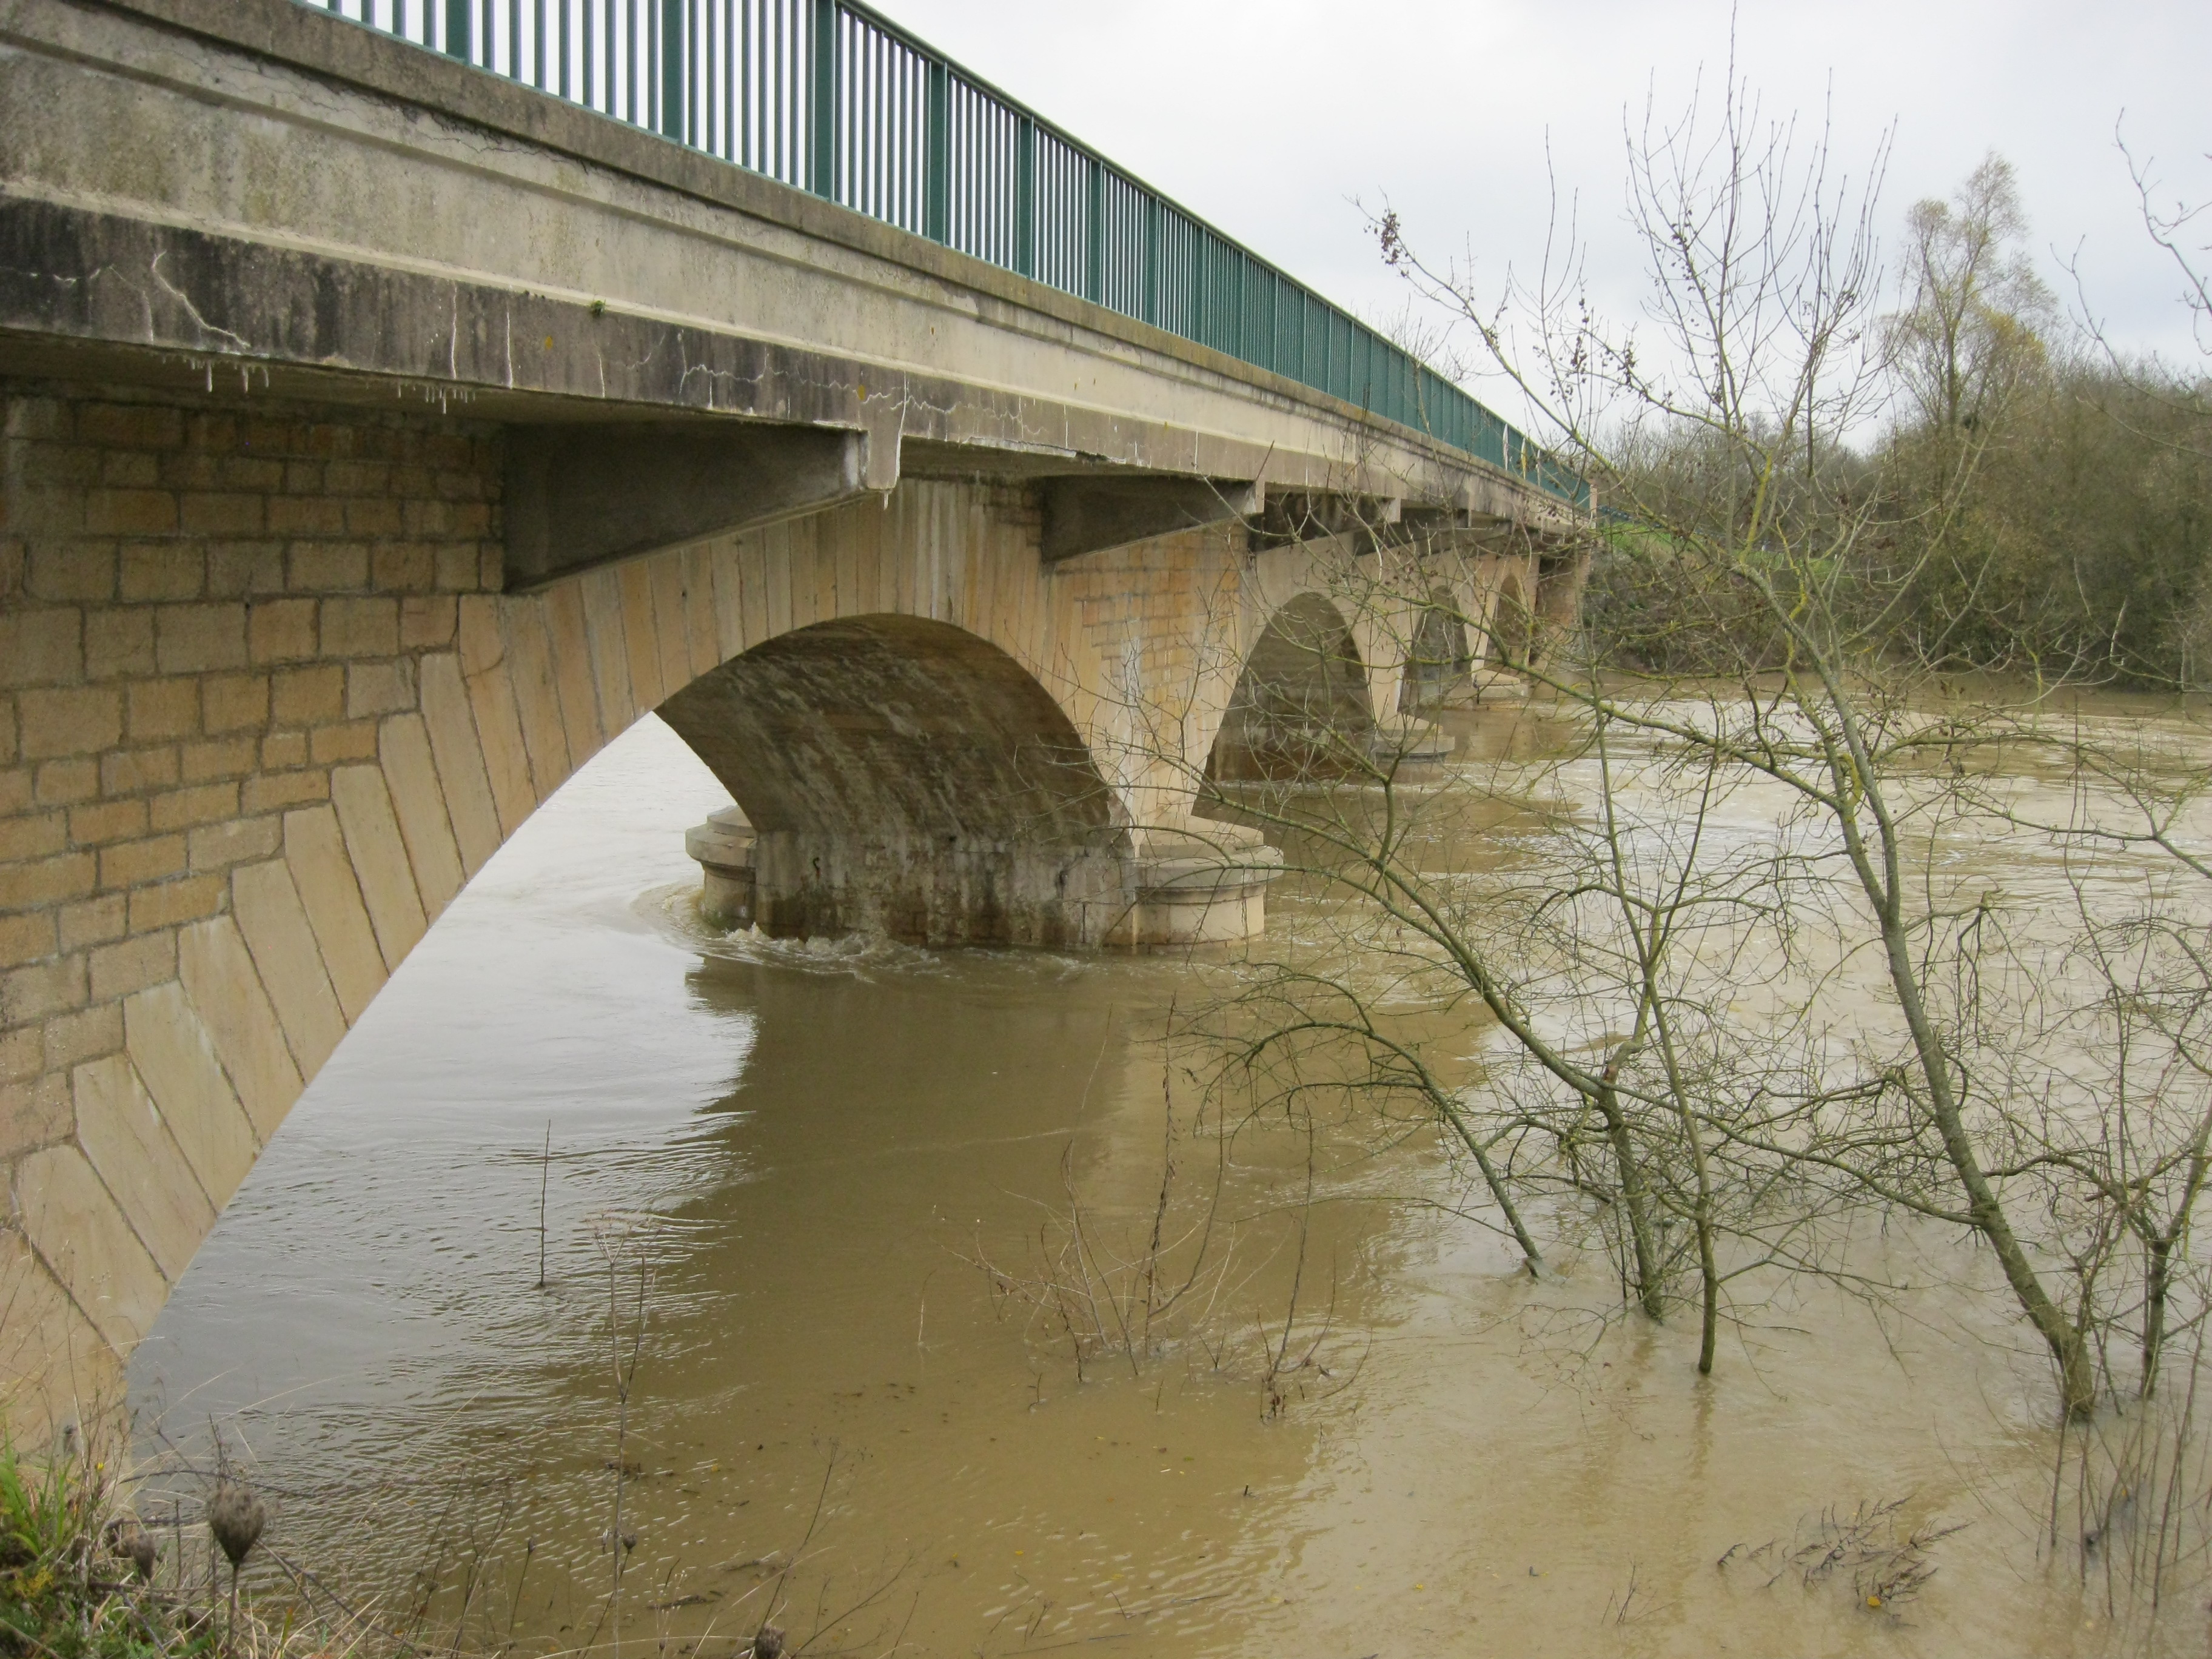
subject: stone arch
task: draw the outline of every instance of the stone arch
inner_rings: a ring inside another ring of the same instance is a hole
[[[887,794],[907,846],[944,830],[967,838],[964,882],[1000,894],[1005,937],[1074,936],[1103,863],[1128,845],[1132,794],[1152,785],[1094,762],[1133,750],[1114,735],[1124,705],[1105,666],[1155,623],[1145,600],[1150,573],[1204,556],[1194,542],[1055,573],[1043,567],[1021,492],[980,483],[921,481],[807,519],[567,577],[526,595],[498,592],[497,441],[459,426],[374,417],[288,428],[271,416],[252,432],[259,453],[366,455],[387,468],[434,456],[447,494],[419,517],[447,535],[416,563],[345,553],[346,520],[333,510],[328,556],[303,534],[274,570],[322,585],[266,599],[214,590],[216,560],[183,541],[198,585],[117,588],[112,542],[41,541],[41,565],[76,584],[54,613],[126,639],[138,627],[153,641],[143,672],[123,658],[104,684],[62,661],[57,689],[22,694],[37,720],[6,777],[105,780],[138,819],[126,856],[68,844],[8,872],[34,906],[9,924],[0,1152],[9,1206],[0,1219],[0,1408],[27,1432],[112,1401],[126,1357],[293,1104],[441,912],[534,810],[605,744],[654,708],[705,707],[725,665],[772,693],[789,715],[852,716],[860,698],[814,673],[833,656],[875,653],[907,696],[906,768]],[[888,742],[848,728],[802,768],[720,763],[745,803],[799,838],[852,793],[838,778]],[[216,419],[130,408],[131,431],[186,454],[240,441]],[[965,714],[982,720],[985,738],[947,761],[958,799],[922,789],[915,757]],[[1022,826],[1055,854],[1043,900],[1038,868],[1010,869],[1002,839]],[[38,601],[7,616],[12,641],[51,626]],[[916,933],[930,934],[940,890],[907,905]],[[69,837],[65,812],[36,820]]]
[[[1309,592],[1294,597],[1275,611],[1248,653],[1209,754],[1206,776],[1217,782],[1336,778],[1358,771],[1364,761],[1376,726],[1368,676],[1352,630],[1337,605],[1321,593]]]
[[[764,641],[700,677],[661,705],[659,712],[727,787],[755,831],[759,926],[781,936],[877,929],[908,942],[1060,945],[1100,940],[1126,904],[1127,812],[1101,777],[1080,735],[1045,689],[1002,648],[945,622],[884,613],[814,623]]]
[[[1442,707],[1453,692],[1468,684],[1474,662],[1467,628],[1457,605],[1446,590],[1436,588],[1416,619],[1412,645],[1401,683],[1400,711],[1410,716],[1431,713]]]

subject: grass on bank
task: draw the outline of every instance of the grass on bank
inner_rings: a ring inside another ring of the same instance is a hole
[[[165,1547],[158,1528],[140,1520],[123,1492],[117,1462],[71,1431],[64,1433],[50,1456],[34,1459],[0,1437],[0,1659],[190,1659],[231,1655],[236,1659],[327,1659],[361,1645],[289,1611],[274,1628],[238,1595],[236,1577],[214,1571],[214,1555],[188,1571],[181,1525]],[[260,1502],[246,1488],[219,1481],[210,1511],[217,1539],[240,1560],[260,1531]],[[251,1537],[238,1530],[234,1515],[227,1539],[222,1514],[226,1504],[249,1516]]]
[[[107,1463],[65,1435],[55,1455],[41,1463],[23,1457],[10,1442],[0,1441],[0,1653],[50,1659],[179,1659],[217,1650],[220,1632],[210,1609],[155,1585],[153,1576],[158,1556],[152,1537],[121,1504]]]

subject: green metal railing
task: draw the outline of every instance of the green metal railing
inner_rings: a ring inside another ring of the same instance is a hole
[[[1587,502],[1586,483],[1458,386],[1387,339],[856,0],[301,0],[655,132],[1338,398],[1525,477],[1565,501]]]

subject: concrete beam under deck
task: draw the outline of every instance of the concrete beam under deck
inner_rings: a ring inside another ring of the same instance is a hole
[[[725,422],[658,423],[516,427],[508,431],[504,493],[507,588],[526,592],[562,576],[719,535],[754,529],[829,508],[896,483],[896,458],[873,455],[870,434],[840,430]],[[879,471],[890,476],[879,484],[872,475]]]
[[[1047,480],[1042,489],[1041,555],[1048,562],[1127,546],[1184,531],[1253,518],[1261,510],[1265,487],[1255,483],[1175,477],[1132,477],[1105,474],[1062,477]]]

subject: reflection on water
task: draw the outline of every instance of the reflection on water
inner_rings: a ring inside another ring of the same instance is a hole
[[[996,1299],[972,1258],[1029,1262],[1076,1182],[1105,1234],[1141,1234],[1159,1176],[1164,1079],[1157,1033],[1188,969],[1153,959],[770,947],[701,929],[680,832],[725,799],[671,733],[649,720],[564,787],[439,923],[312,1088],[209,1241],[132,1369],[141,1421],[187,1443],[216,1421],[278,1495],[277,1547],[397,1607],[426,1567],[453,1588],[459,1562],[492,1562],[476,1614],[532,1653],[622,1638],[738,1651],[768,1604],[818,1652],[1000,1654],[1093,1644],[1110,1652],[1187,1655],[2100,1651],[2098,1627],[2037,1564],[2032,1505],[2050,1455],[2040,1363],[1984,1299],[1971,1256],[1889,1257],[1931,1288],[1884,1326],[1826,1291],[1761,1310],[1715,1380],[1695,1379],[1692,1333],[1593,1330],[1576,1315],[1610,1287],[1518,1277],[1512,1255],[1449,1211],[1459,1193],[1426,1136],[1378,1151],[1356,1129],[1323,1130],[1304,1293],[1332,1303],[1334,1376],[1270,1416],[1253,1357],[1285,1301],[1304,1151],[1238,1142],[1222,1191],[1241,1252],[1208,1337],[1079,1382],[1056,1333]],[[1906,1522],[1972,1522],[1938,1547],[1932,1587],[1901,1613],[1867,1609],[1845,1580],[1781,1570],[1826,1512],[1902,1498]],[[606,1590],[626,1535],[623,1601],[611,1618]]]

